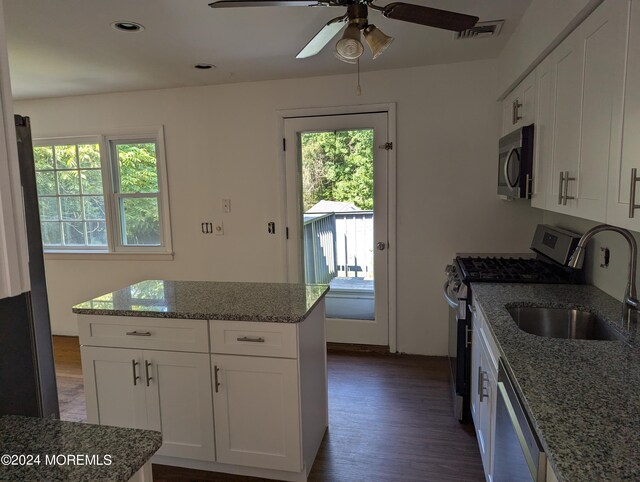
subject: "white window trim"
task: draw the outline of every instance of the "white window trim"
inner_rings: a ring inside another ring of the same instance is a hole
[[[97,142],[100,150],[104,200],[107,226],[107,249],[99,249],[89,246],[74,246],[44,247],[45,259],[112,259],[125,259],[168,260],[173,258],[170,209],[163,125],[105,130],[100,134],[85,134],[77,136],[53,136],[41,137],[33,140],[33,146],[44,146],[53,144]],[[161,230],[161,246],[123,246],[120,242],[120,225],[116,210],[116,200],[114,178],[114,170],[117,169],[116,160],[111,157],[111,142],[130,141],[148,141],[155,138],[159,190],[158,197],[159,215]]]

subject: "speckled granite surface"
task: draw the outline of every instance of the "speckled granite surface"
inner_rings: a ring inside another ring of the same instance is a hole
[[[485,315],[517,389],[524,398],[524,403],[559,480],[580,482],[603,481],[640,480],[640,347],[634,336],[638,326],[635,322],[626,327],[622,323],[622,304],[593,286],[559,285],[489,284],[474,283],[471,289]],[[625,341],[568,340],[547,338],[526,333],[518,328],[505,308],[509,304],[577,308],[592,312],[610,322],[627,336]]]
[[[0,466],[0,480],[23,481],[45,480],[82,481],[90,480],[103,481],[127,481],[143,466],[160,447],[162,443],[161,432],[85,424],[29,417],[5,416],[0,418],[0,455],[2,459]],[[6,455],[30,455],[32,465],[16,464],[7,464]],[[34,461],[39,454],[39,463]],[[107,454],[111,462],[107,463]],[[74,460],[68,456],[75,456]]]
[[[144,316],[164,318],[207,319],[296,323],[304,320],[329,289],[328,285],[316,285],[272,283],[214,282],[147,280],[74,306],[72,312],[81,314],[132,316]]]

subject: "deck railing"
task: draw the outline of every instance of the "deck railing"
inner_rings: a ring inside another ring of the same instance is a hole
[[[305,277],[305,283],[313,283],[328,284],[335,276],[346,277],[357,277],[373,279],[373,211],[351,211],[340,213],[309,213],[303,229]]]

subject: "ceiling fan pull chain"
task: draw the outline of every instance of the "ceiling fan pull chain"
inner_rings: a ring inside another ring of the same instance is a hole
[[[357,67],[357,77],[356,94],[357,96],[361,96],[362,90],[361,91],[360,80],[360,73],[359,62],[359,58],[358,58],[356,63]]]

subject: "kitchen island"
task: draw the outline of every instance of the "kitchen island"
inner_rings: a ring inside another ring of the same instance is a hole
[[[93,423],[158,430],[163,433],[163,445],[152,461],[156,463],[281,480],[305,481],[328,425],[324,295],[329,289],[325,285],[147,280],[80,304],[72,308],[78,317],[88,420]]]
[[[73,480],[146,481],[151,480],[151,469],[148,460],[161,447],[162,439],[160,432],[103,426],[31,417],[15,416],[2,416],[0,420],[0,452],[3,458],[0,464],[0,480]]]
[[[636,339],[637,323],[622,324],[622,304],[593,286],[579,285],[545,285],[473,283],[474,303],[484,319],[504,364],[544,449],[554,476],[563,481],[640,480],[640,464],[637,456],[640,450],[640,346]],[[518,306],[530,306],[554,308],[573,308],[593,313],[607,322],[625,338],[619,341],[558,339],[533,335],[520,330],[506,308]]]

